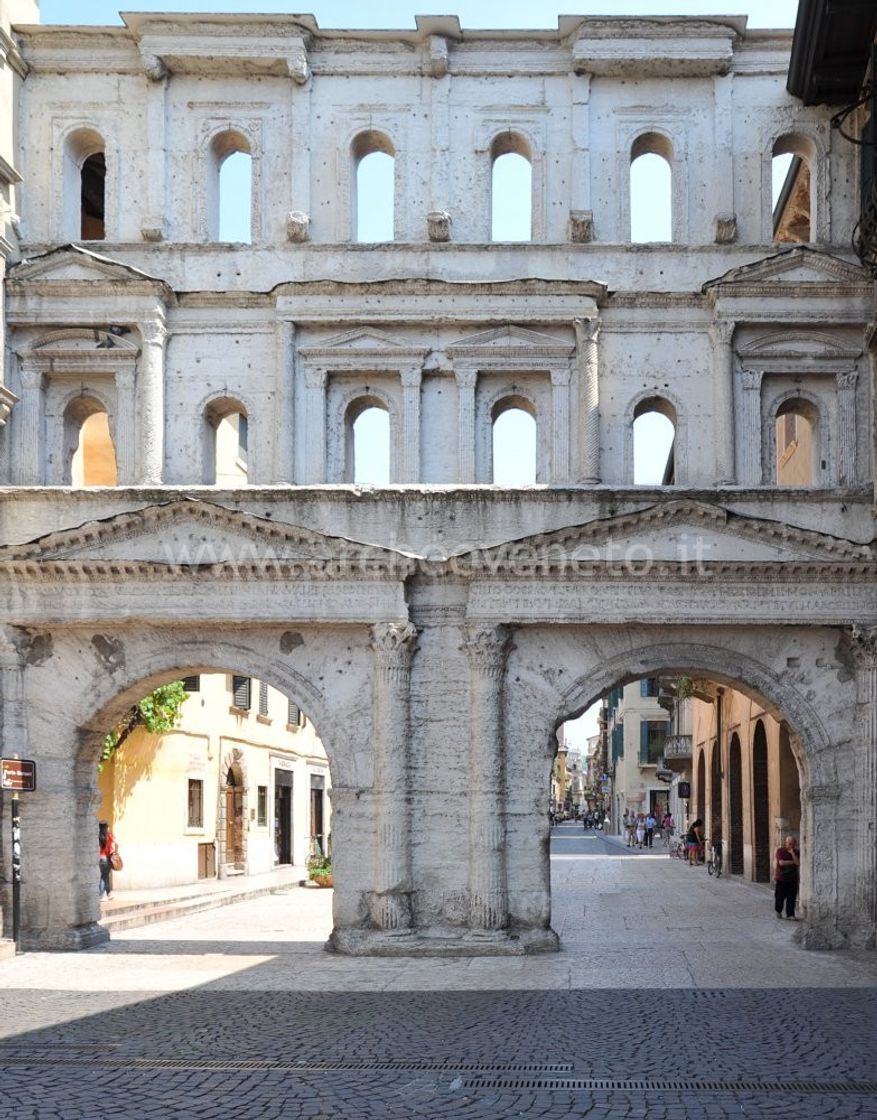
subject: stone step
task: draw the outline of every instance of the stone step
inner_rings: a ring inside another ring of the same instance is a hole
[[[294,881],[287,884],[260,887],[243,890],[231,890],[135,904],[118,908],[103,915],[100,924],[110,932],[139,927],[189,914],[217,908],[251,898],[298,888]]]

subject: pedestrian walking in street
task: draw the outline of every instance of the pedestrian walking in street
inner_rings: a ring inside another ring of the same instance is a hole
[[[797,920],[795,914],[799,883],[800,854],[794,837],[790,835],[785,837],[784,845],[775,852],[775,910],[777,918],[782,918],[784,907],[786,919]]]
[[[657,824],[655,816],[650,812],[645,821],[645,834],[646,844],[648,848],[652,848],[654,835]]]
[[[701,818],[697,818],[690,826],[686,834],[686,849],[690,866],[696,866],[699,860],[700,852],[702,848],[704,840],[704,823]]]
[[[99,821],[99,867],[100,873],[99,898],[112,899],[112,872],[111,857],[117,849],[116,841],[106,821]]]
[[[631,810],[626,818],[625,830],[626,834],[627,846],[632,848],[636,839],[636,816]]]
[[[668,833],[672,836],[675,826],[674,818],[668,810],[664,815],[661,824],[662,834],[665,835]]]
[[[638,848],[642,849],[644,845],[646,830],[645,818],[641,812],[636,819],[635,831],[636,841]]]

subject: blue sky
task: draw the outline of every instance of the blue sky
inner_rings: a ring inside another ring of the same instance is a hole
[[[457,14],[463,27],[478,28],[511,27],[555,27],[558,14],[660,15],[739,14],[749,16],[749,27],[793,27],[797,8],[797,0],[647,0],[567,0],[560,4],[537,0],[433,0],[415,3],[405,0],[315,0],[298,4],[282,0],[134,0],[122,6],[124,10],[178,12],[306,13],[315,15],[321,27],[414,27],[414,14]],[[41,0],[41,18],[44,23],[117,24],[120,4],[109,0]]]

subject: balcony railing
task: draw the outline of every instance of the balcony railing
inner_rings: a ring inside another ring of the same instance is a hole
[[[693,750],[692,743],[692,735],[671,735],[666,738],[664,746],[664,763],[667,768],[677,772],[685,770],[691,762]]]

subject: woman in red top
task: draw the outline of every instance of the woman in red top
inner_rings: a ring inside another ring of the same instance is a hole
[[[116,849],[116,841],[106,821],[100,821],[99,826],[99,859],[100,875],[99,898],[112,898],[112,871],[110,861],[110,856]]]
[[[799,885],[799,870],[800,854],[796,846],[795,838],[790,835],[785,837],[784,845],[775,852],[775,910],[777,918],[782,918],[784,905],[787,919],[796,920],[795,910]]]

